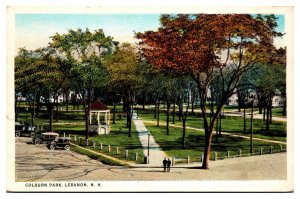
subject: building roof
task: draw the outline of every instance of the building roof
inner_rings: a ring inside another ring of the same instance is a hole
[[[93,111],[104,110],[108,110],[110,109],[106,106],[108,105],[106,105],[99,100],[96,100],[95,102],[91,104],[91,106],[90,110]]]

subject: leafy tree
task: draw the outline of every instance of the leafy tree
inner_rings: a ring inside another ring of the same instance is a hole
[[[15,59],[15,77],[16,93],[20,92],[25,93],[25,97],[29,98],[34,95],[38,92],[43,97],[43,101],[46,103],[50,118],[49,123],[50,131],[54,130],[53,129],[53,110],[54,104],[50,99],[56,99],[63,84],[66,79],[64,68],[65,65],[53,54],[53,50],[50,48],[46,48],[42,49],[38,49],[34,51],[29,51],[25,49],[21,49]],[[33,125],[34,123],[34,113],[35,107],[33,107],[32,120]]]
[[[89,29],[84,30],[80,29],[74,30],[70,29],[67,33],[63,34],[56,33],[55,35],[51,37],[52,41],[51,40],[50,46],[56,49],[61,58],[72,64],[70,71],[72,74],[72,84],[81,95],[84,103],[85,111],[86,135],[87,140],[89,136],[88,130],[89,118],[90,106],[94,89],[103,87],[106,83],[106,69],[102,63],[105,58],[112,53],[114,47],[114,43],[112,38],[105,35],[102,29],[96,30],[94,32],[90,32]]]
[[[140,65],[139,58],[136,49],[131,45],[127,43],[123,43],[115,49],[114,53],[107,57],[105,64],[107,68],[109,80],[109,85],[111,85],[113,89],[122,95],[124,100],[123,102],[125,106],[126,110],[127,121],[128,133],[128,137],[131,137],[131,122],[133,110],[134,100],[135,95],[140,88],[141,87],[140,82],[142,82],[142,76],[141,78],[142,71]]]
[[[137,33],[137,38],[140,39],[140,46],[143,52],[143,56],[159,71],[172,71],[178,74],[189,74],[194,80],[197,85],[200,99],[200,106],[204,123],[205,135],[205,141],[204,158],[202,168],[208,169],[212,136],[215,122],[228,98],[235,92],[244,73],[252,68],[259,62],[265,59],[268,51],[273,48],[273,37],[279,35],[273,30],[276,26],[276,19],[268,16],[260,16],[256,18],[250,15],[218,14],[211,15],[207,14],[191,15],[181,15],[163,15],[161,18],[161,27],[156,31],[147,31],[143,33]],[[220,78],[222,91],[222,95],[219,102],[216,106],[216,110],[212,115],[211,122],[208,121],[206,106],[208,91],[212,82],[216,78]]]

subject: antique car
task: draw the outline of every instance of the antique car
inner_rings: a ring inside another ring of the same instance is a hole
[[[35,136],[36,128],[35,126],[27,126],[18,122],[15,122],[15,136],[18,137],[22,136],[33,137]]]
[[[37,144],[35,145],[42,144],[48,144],[52,142],[54,140],[56,140],[54,139],[60,135],[58,133],[50,132],[43,132],[45,133],[38,134],[34,137],[33,138],[32,140],[33,144]]]
[[[56,137],[54,141],[52,141],[49,145],[48,143],[48,147],[50,150],[54,150],[58,148],[58,149],[62,149],[69,150],[70,148],[70,142],[71,138],[67,137]]]

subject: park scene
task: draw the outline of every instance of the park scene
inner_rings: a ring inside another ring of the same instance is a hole
[[[286,85],[286,52],[284,15],[262,14],[88,14],[16,14],[16,50],[14,59],[15,117],[15,143],[16,181],[21,182],[27,181],[112,180],[287,180],[287,108]]]

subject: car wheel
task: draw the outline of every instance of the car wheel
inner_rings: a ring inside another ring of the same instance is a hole
[[[54,150],[55,148],[55,146],[51,144],[49,147],[50,150]]]
[[[15,135],[16,137],[20,137],[21,135],[21,133],[20,132],[16,132]]]
[[[41,143],[40,140],[35,140],[35,144],[38,145]]]
[[[33,137],[35,137],[35,133],[33,131],[30,136]]]
[[[67,145],[63,148],[66,150],[70,150],[70,146],[68,145]]]

